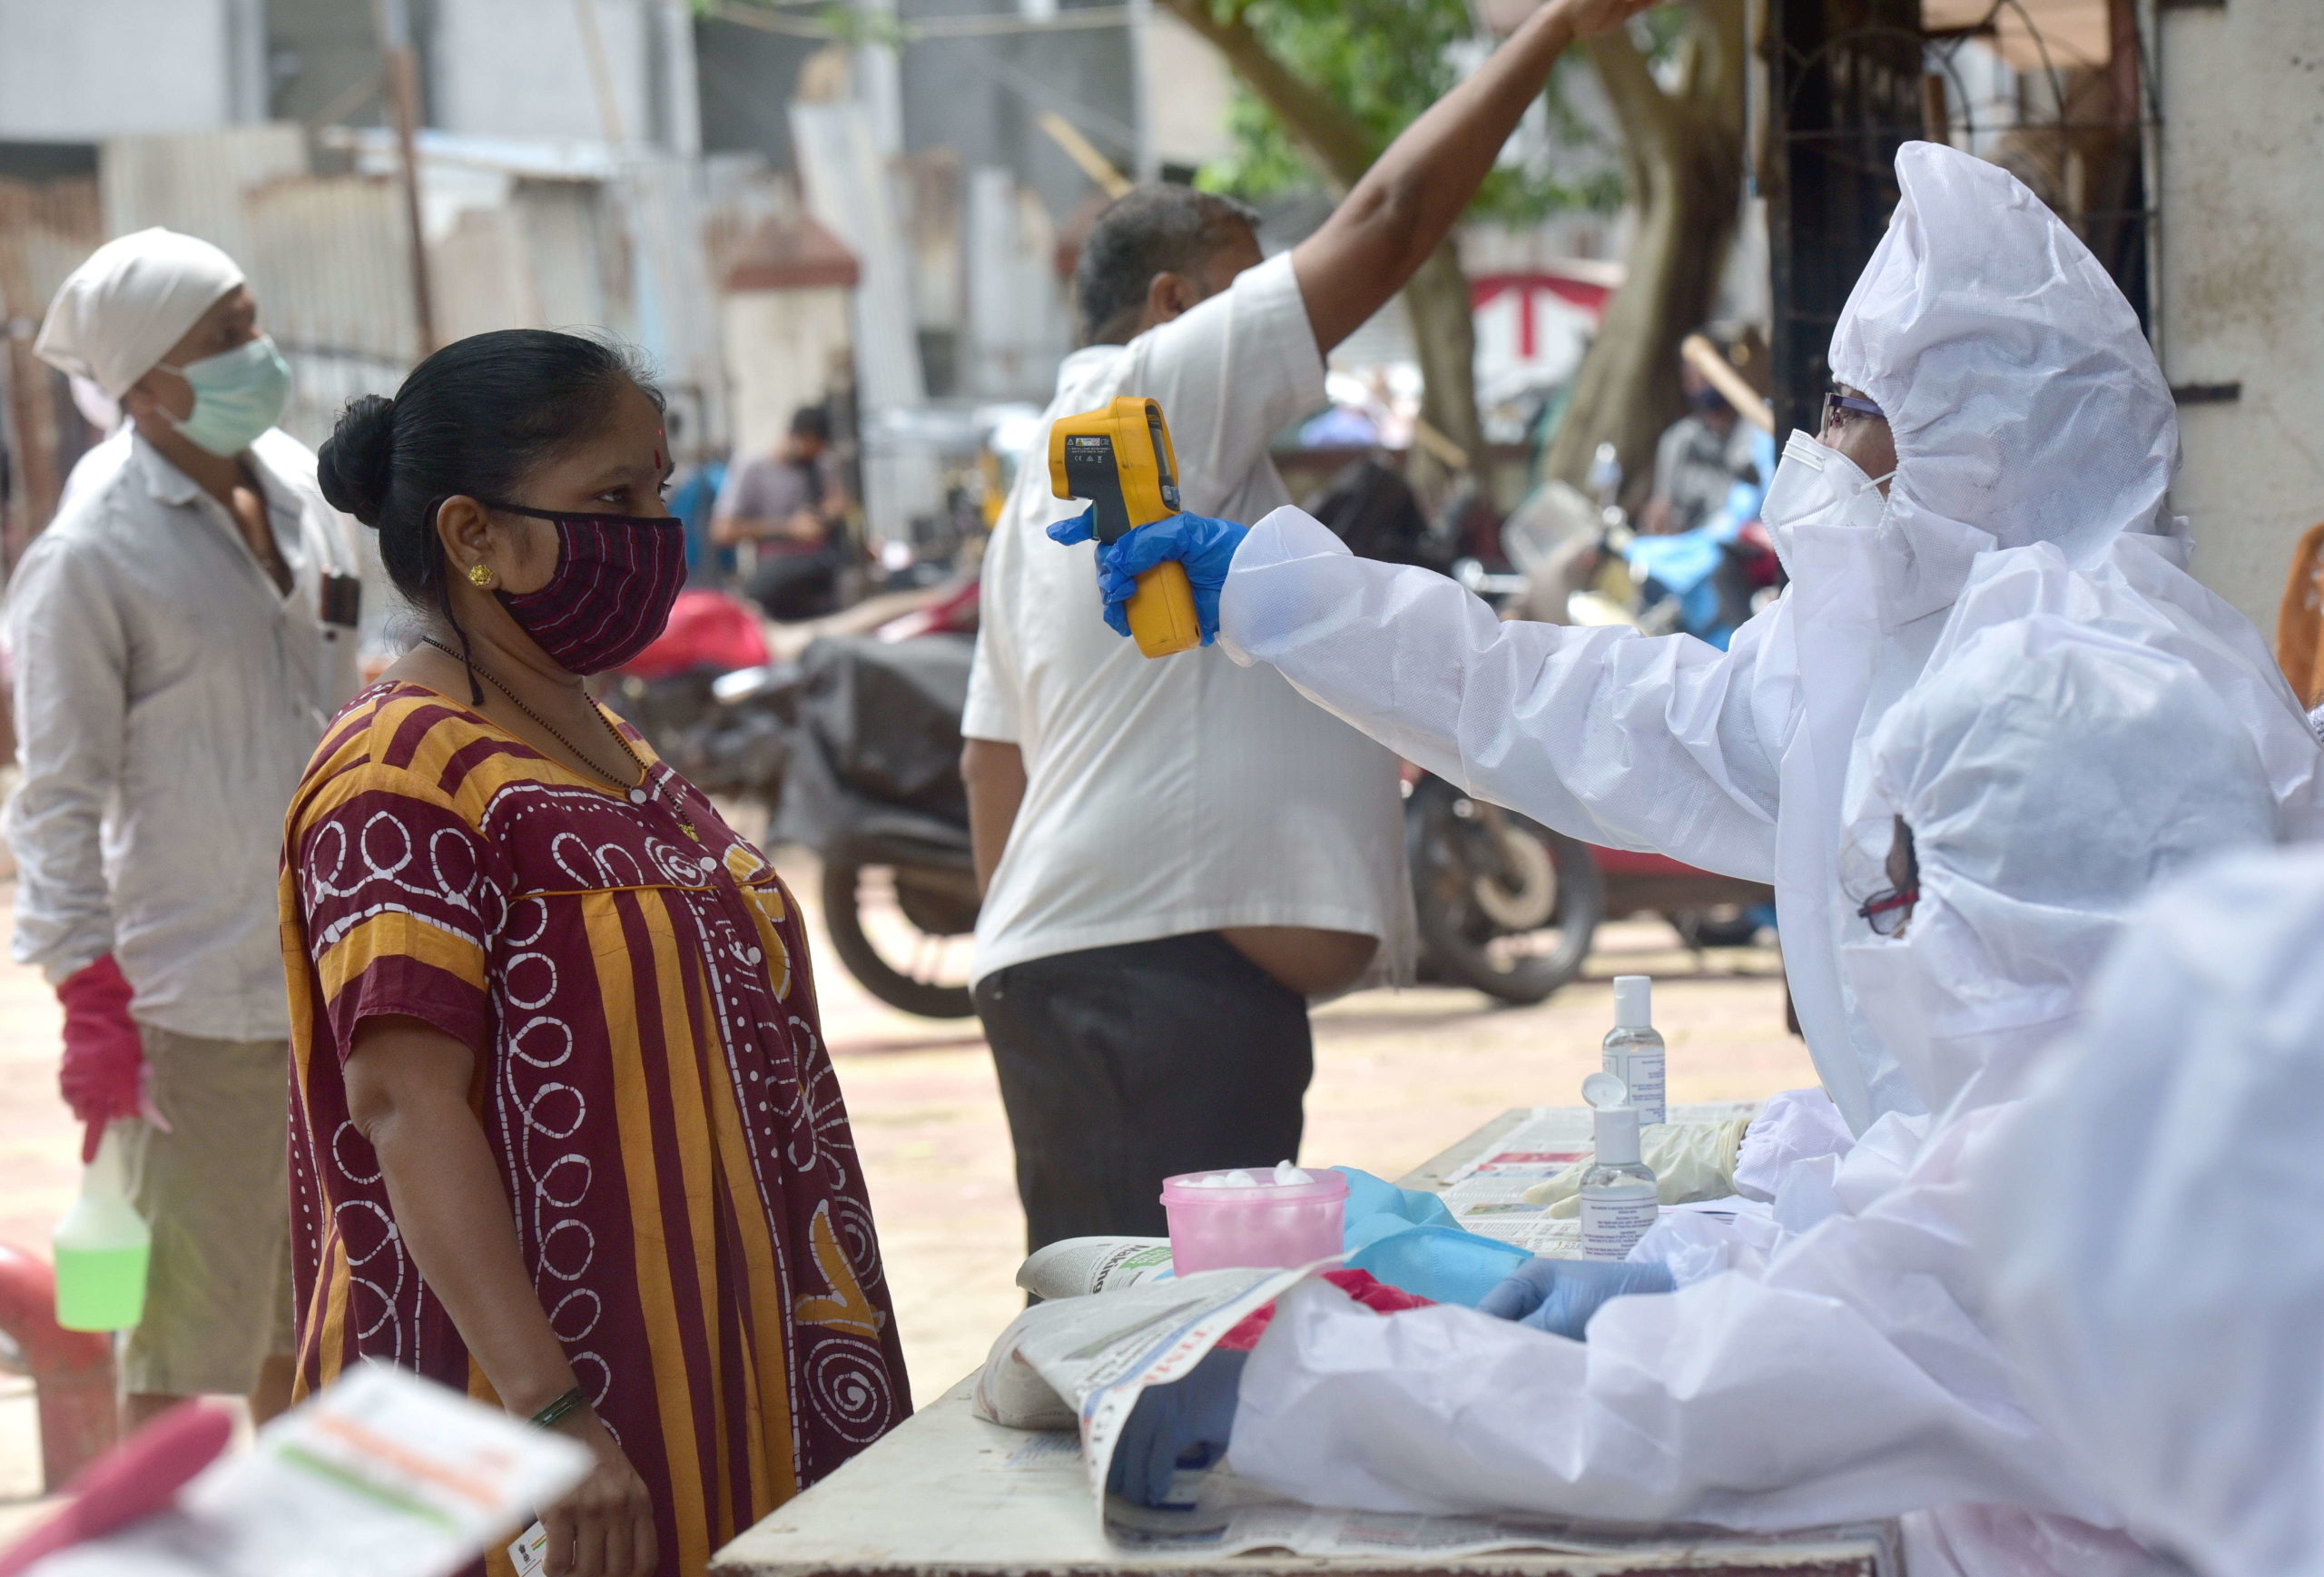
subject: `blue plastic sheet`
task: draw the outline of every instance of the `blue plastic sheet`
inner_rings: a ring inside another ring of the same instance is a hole
[[[1431,1301],[1472,1306],[1530,1256],[1523,1250],[1459,1228],[1439,1196],[1399,1188],[1358,1168],[1336,1168],[1350,1182],[1344,1233],[1348,1266],[1366,1271],[1381,1281]]]

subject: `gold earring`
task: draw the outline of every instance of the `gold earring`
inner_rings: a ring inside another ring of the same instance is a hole
[[[470,567],[466,573],[470,583],[479,589],[490,589],[495,583],[495,573],[488,565],[480,562]]]

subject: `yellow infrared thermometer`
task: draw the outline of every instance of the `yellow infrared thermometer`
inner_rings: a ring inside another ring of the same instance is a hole
[[[1157,401],[1123,396],[1101,409],[1059,419],[1051,429],[1049,453],[1053,494],[1089,501],[1093,507],[1093,536],[1099,544],[1112,544],[1134,528],[1182,512],[1170,435]],[[1141,575],[1126,609],[1132,636],[1146,657],[1158,657],[1198,647],[1200,636],[1190,585],[1183,564],[1167,560]]]

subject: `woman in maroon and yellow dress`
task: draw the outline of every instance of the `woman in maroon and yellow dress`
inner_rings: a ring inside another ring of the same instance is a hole
[[[458,341],[420,363],[394,399],[351,402],[320,458],[325,496],[377,529],[389,574],[423,619],[426,638],[337,718],[314,757],[288,821],[282,911],[294,1028],[291,1155],[301,1385],[317,1388],[361,1356],[401,1365],[585,1441],[598,1465],[566,1503],[546,1511],[551,1577],[700,1573],[718,1546],[898,1424],[910,1403],[867,1198],[818,1017],[798,913],[768,861],[583,689],[582,676],[625,663],[659,632],[684,574],[682,528],[661,502],[669,466],[658,394],[616,350],[570,334],[507,330]]]

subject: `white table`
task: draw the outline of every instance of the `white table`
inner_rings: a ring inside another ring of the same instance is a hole
[[[1072,1434],[1032,1434],[986,1423],[972,1413],[972,1375],[838,1471],[741,1535],[713,1559],[718,1577],[1101,1577],[1109,1572],[1216,1572],[1227,1577],[1643,1577],[1665,1572],[1713,1577],[1900,1577],[1893,1526],[1884,1525],[1786,1536],[1680,1535],[1610,1556],[1505,1552],[1423,1562],[1391,1556],[1315,1558],[1263,1552],[1231,1557],[1138,1556],[1117,1552],[1102,1534]],[[1400,1180],[1405,1187],[1435,1188],[1530,1116],[1521,1109],[1505,1113]]]

